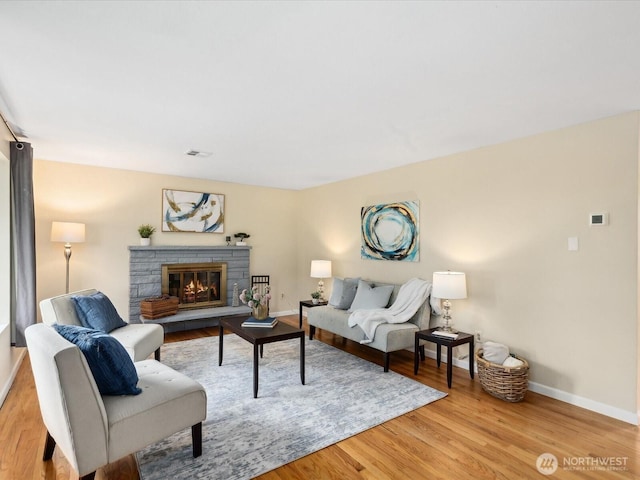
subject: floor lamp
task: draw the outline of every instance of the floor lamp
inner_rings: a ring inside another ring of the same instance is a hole
[[[81,223],[59,222],[52,222],[51,237],[52,242],[65,242],[65,246],[64,254],[66,259],[66,288],[65,293],[69,293],[69,261],[72,253],[71,248],[71,243],[83,243],[85,240],[85,224]]]

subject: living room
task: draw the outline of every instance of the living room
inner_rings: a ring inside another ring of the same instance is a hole
[[[102,167],[40,158],[34,141],[34,187],[38,300],[64,293],[65,268],[62,244],[49,241],[52,221],[82,222],[86,225],[86,242],[74,244],[70,267],[70,291],[96,287],[108,294],[119,312],[129,311],[129,246],[138,244],[137,226],[146,222],[158,228],[152,237],[152,245],[226,245],[225,237],[241,231],[250,233],[251,273],[270,275],[273,295],[271,310],[275,316],[296,313],[299,300],[307,299],[318,281],[308,276],[311,259],[331,259],[334,277],[355,277],[399,283],[414,277],[429,279],[435,270],[465,271],[469,298],[453,302],[454,327],[504,344],[530,363],[530,390],[637,426],[640,403],[640,338],[638,315],[638,179],[640,116],[636,104],[623,113],[400,166],[382,166],[371,173],[300,189],[277,188],[191,177]],[[418,262],[380,262],[360,258],[360,209],[364,206],[404,200],[418,200],[420,208],[420,258]],[[161,232],[163,188],[216,193],[225,195],[225,232],[221,234]],[[2,124],[0,167],[3,200],[0,214],[3,246],[10,243],[8,194],[10,133]],[[10,317],[8,280],[0,284],[0,324]],[[590,226],[589,214],[607,213],[608,225]],[[8,277],[9,261],[5,253],[0,268]],[[568,249],[568,238],[579,240],[577,251]],[[331,279],[326,279],[326,290],[331,291]]]
[[[162,188],[221,193],[226,197],[227,234],[245,230],[250,236],[252,274],[270,274],[273,297],[272,312],[295,313],[299,301],[308,298],[317,280],[309,277],[310,260],[323,257],[333,261],[334,276],[366,278],[401,283],[414,276],[429,279],[434,270],[464,270],[468,280],[468,299],[454,303],[455,326],[463,331],[480,332],[485,339],[503,343],[530,362],[532,389],[631,422],[635,416],[637,367],[635,302],[636,252],[636,208],[637,172],[639,115],[635,112],[522,139],[301,191],[284,190],[36,160],[34,164],[38,299],[64,293],[64,260],[61,244],[50,241],[51,221],[85,222],[87,241],[73,246],[70,274],[70,291],[97,286],[109,295],[120,313],[129,311],[128,246],[138,244],[137,226],[144,223],[160,224]],[[421,205],[421,261],[414,263],[375,262],[360,259],[360,210],[361,206],[415,198]],[[151,238],[155,245],[225,245],[225,235],[157,232]],[[589,227],[589,212],[607,211],[612,219],[607,227]],[[593,350],[614,344],[616,354],[605,363]],[[567,237],[580,237],[580,251],[567,251]]]

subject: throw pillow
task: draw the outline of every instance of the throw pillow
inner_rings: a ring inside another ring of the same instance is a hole
[[[124,321],[118,314],[114,306],[108,297],[101,292],[97,292],[86,296],[73,296],[71,298],[74,303],[77,315],[82,325],[87,328],[99,330],[103,332],[108,333],[115,329],[128,325]]]
[[[102,395],[137,395],[143,391],[137,387],[138,376],[133,362],[123,346],[113,337],[101,331],[74,325],[66,325],[54,324],[53,326],[60,335],[77,346],[84,354],[98,388]]]
[[[330,305],[337,309],[345,310],[349,309],[355,297],[360,278],[333,278],[332,292],[329,301],[329,305]]]
[[[351,312],[360,309],[370,309],[383,308],[387,307],[389,300],[394,288],[394,285],[383,285],[375,287],[364,281],[360,280],[358,284],[357,292],[349,310]]]

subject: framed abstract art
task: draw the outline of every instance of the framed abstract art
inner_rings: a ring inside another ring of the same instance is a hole
[[[188,232],[211,233],[224,233],[224,205],[225,199],[224,194],[194,192],[177,190],[163,189],[162,196],[162,209],[163,213],[162,226],[162,232]]]
[[[419,261],[419,204],[417,200],[391,203],[361,207],[361,258],[366,259],[400,261],[415,262]]]

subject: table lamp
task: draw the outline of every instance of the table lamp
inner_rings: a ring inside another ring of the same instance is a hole
[[[83,243],[85,240],[85,224],[81,223],[59,222],[52,222],[51,237],[52,242],[65,242],[65,246],[64,254],[66,259],[66,288],[65,293],[69,293],[69,262],[71,255],[71,243]]]
[[[450,310],[451,306],[450,299],[462,299],[467,298],[466,283],[466,278],[465,273],[447,271],[445,272],[434,272],[433,277],[433,281],[431,295],[435,298],[439,298],[443,300],[443,304],[444,314],[443,318],[445,323],[441,330],[448,332],[455,333],[451,326],[451,321]]]
[[[331,261],[327,260],[312,260],[311,265],[310,277],[315,278],[319,278],[318,285],[318,291],[322,295],[320,296],[321,300],[324,300],[324,278],[330,278],[332,274]]]

